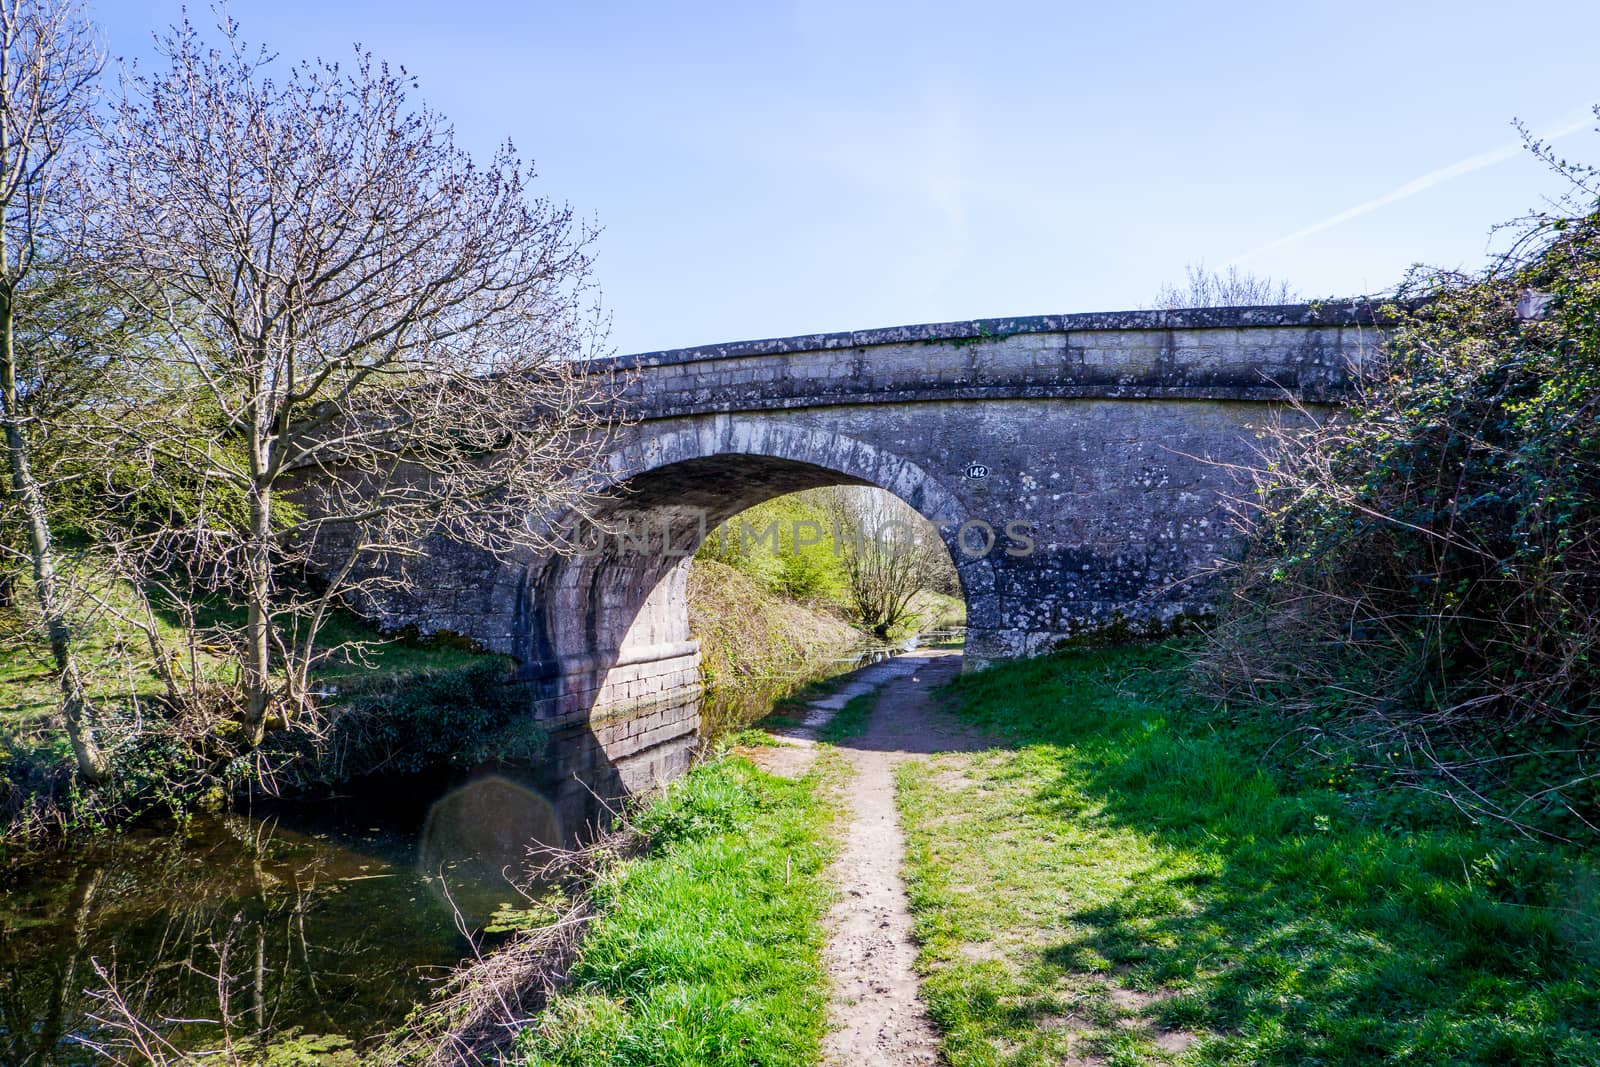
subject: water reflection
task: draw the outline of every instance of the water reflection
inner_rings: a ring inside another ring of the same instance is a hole
[[[231,995],[231,1015],[241,1031],[271,1041],[292,1034],[338,1034],[364,1041],[395,1026],[470,949],[449,904],[463,905],[468,929],[514,894],[502,872],[518,870],[532,833],[560,835],[547,802],[512,782],[492,777],[444,796],[425,820],[414,791],[394,790],[379,800],[293,807],[264,818],[239,815],[195,818],[178,831],[137,830],[15,864],[0,876],[0,1063],[8,1065],[74,1065],[100,1062],[77,1039],[103,1037],[85,1017],[89,990],[99,987],[92,959],[111,970],[131,1006],[145,1019],[216,1020],[219,1016],[217,975],[222,970]],[[186,1048],[214,1041],[217,1028],[202,1020],[165,1025],[162,1032]]]
[[[508,901],[508,889],[525,868],[530,840],[555,843],[565,840],[556,810],[544,796],[520,783],[500,775],[488,775],[469,782],[445,795],[432,805],[425,820],[418,849],[418,871],[446,905],[460,910],[469,927],[486,925],[498,907]]]
[[[702,740],[708,742],[749,725],[765,717],[782,701],[799,693],[809,684],[844,674],[922,647],[963,642],[965,634],[964,626],[911,635],[896,642],[863,644],[842,655],[817,659],[802,670],[789,673],[713,680],[706,685],[701,711]]]

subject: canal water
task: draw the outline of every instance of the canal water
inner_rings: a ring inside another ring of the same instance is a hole
[[[762,720],[780,702],[798,693],[810,684],[852,671],[917,647],[917,638],[912,638],[898,644],[870,643],[853,648],[838,656],[815,660],[801,670],[757,676],[747,676],[724,680],[705,686],[701,706],[701,732],[703,741],[712,741]]]
[[[118,1036],[93,1016],[105,1014],[103,969],[131,1010],[182,1049],[214,1048],[219,1034],[221,974],[231,1032],[264,1046],[297,1047],[302,1064],[311,1049],[344,1050],[331,1063],[359,1062],[359,1052],[400,1024],[473,949],[472,940],[498,910],[527,902],[512,880],[528,868],[528,844],[571,839],[539,792],[490,773],[459,783],[424,777],[368,783],[348,796],[313,801],[261,803],[244,812],[194,817],[178,825],[138,827],[14,861],[0,873],[0,1066],[75,1067],[106,1063],[89,1045]],[[780,699],[815,678],[846,672],[907,648],[871,646],[808,673],[706,694],[734,728],[762,717]]]
[[[85,1043],[115,1036],[90,1017],[105,1010],[92,994],[106,985],[94,965],[111,975],[127,1005],[183,1049],[210,1046],[219,1033],[219,971],[225,973],[232,1032],[268,1045],[293,1040],[308,1048],[357,1048],[394,1028],[472,948],[463,930],[478,930],[501,907],[525,902],[507,875],[526,869],[528,830],[559,841],[561,832],[542,797],[509,780],[489,776],[449,790],[418,779],[338,800],[259,807],[254,812],[193,818],[182,825],[136,829],[20,861],[0,874],[0,1063],[11,1067],[105,1063]]]

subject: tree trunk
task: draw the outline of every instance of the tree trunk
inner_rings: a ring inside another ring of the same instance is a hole
[[[244,671],[245,705],[245,720],[251,746],[259,745],[263,738],[271,693],[271,627],[270,489],[260,485],[259,480],[250,500],[251,537],[247,555],[245,580],[248,609]]]
[[[175,709],[181,704],[183,699],[175,668],[177,654],[175,650],[169,652],[161,638],[159,624],[148,593],[135,577],[131,583],[142,614],[141,627],[144,631],[154,667],[163,684],[170,705]]]
[[[79,667],[72,650],[71,631],[58,585],[51,536],[43,494],[31,471],[16,379],[12,293],[6,284],[0,287],[0,408],[13,491],[21,506],[33,571],[35,591],[59,680],[62,713],[80,775],[92,784],[105,780],[110,766],[96,740]]]

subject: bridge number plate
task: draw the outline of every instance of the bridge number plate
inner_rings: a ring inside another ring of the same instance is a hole
[[[985,464],[977,462],[972,462],[967,464],[964,470],[965,476],[970,479],[983,479],[988,477],[990,472],[989,467]]]

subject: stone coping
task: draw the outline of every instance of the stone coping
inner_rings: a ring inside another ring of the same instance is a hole
[[[1164,310],[1135,310],[966,320],[733,342],[616,356],[594,362],[619,367],[650,367],[740,357],[857,348],[888,344],[997,340],[1018,335],[1055,332],[1264,328],[1269,327],[1382,327],[1393,323],[1380,303],[1356,300],[1298,304]]]

